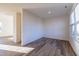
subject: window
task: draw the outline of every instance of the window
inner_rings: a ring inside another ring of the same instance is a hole
[[[77,24],[77,35],[79,35],[79,24]]]
[[[75,37],[77,41],[78,40],[79,42],[79,4],[78,4],[73,12],[72,11],[71,18],[71,22],[70,20],[71,24],[70,22],[71,26],[72,32],[72,37],[76,36]]]
[[[71,27],[72,31],[71,29],[72,35],[73,37],[75,34],[75,15],[74,10],[71,15],[71,22],[70,20]]]
[[[73,36],[75,31],[75,26],[73,25],[71,25],[72,32]]]
[[[74,18],[75,20],[74,16],[74,13],[73,11],[71,15],[71,19],[70,23],[72,24],[76,23],[75,22]]]
[[[2,22],[0,22],[0,32],[2,32]]]
[[[79,5],[77,5],[75,9],[75,14],[77,24],[79,21]]]
[[[76,23],[75,21],[76,25],[76,40],[78,40],[79,42],[79,4],[78,4],[75,9],[75,13]]]

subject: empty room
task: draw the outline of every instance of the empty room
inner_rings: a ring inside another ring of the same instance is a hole
[[[79,4],[75,3],[35,3],[37,4],[33,3],[17,3],[11,4],[13,3],[6,4],[8,3],[4,4],[6,3],[2,4],[0,4],[0,56],[78,56],[79,54],[79,46],[78,48],[79,44],[78,42],[79,40],[79,17],[78,19],[79,13]]]

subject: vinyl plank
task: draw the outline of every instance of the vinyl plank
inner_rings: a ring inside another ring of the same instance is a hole
[[[24,54],[24,56],[75,56],[75,54],[71,46],[68,41],[60,40],[47,38],[42,38],[40,39],[35,41],[25,46],[27,47],[28,46],[36,49],[33,50],[33,51],[28,54]]]

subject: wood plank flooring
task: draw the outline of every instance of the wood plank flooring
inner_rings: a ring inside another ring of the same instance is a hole
[[[22,56],[24,53],[17,52],[15,51],[16,52],[12,51],[4,50],[0,49],[0,56]],[[13,46],[19,46],[20,47],[21,46],[20,43],[14,43],[12,40],[11,42],[9,38],[2,37],[4,38],[0,38],[0,44]]]
[[[16,51],[14,53],[14,51],[0,50],[0,56],[75,56],[75,54],[71,46],[68,41],[61,40],[46,38],[42,38],[38,40],[37,40],[26,45],[24,47],[34,48],[34,50],[33,50],[26,54],[27,53],[20,53]],[[18,46],[20,45],[16,45],[12,43],[11,44],[7,44],[7,42],[5,43],[6,42],[2,43],[3,42],[2,40],[0,44],[4,44],[11,45]]]
[[[15,40],[14,39],[13,37],[3,37],[1,38],[0,36],[0,44],[9,45],[20,46],[21,46],[21,43],[16,43],[11,40]]]
[[[42,38],[40,39],[28,44],[27,46],[26,44],[26,47],[30,47],[35,48],[33,51],[28,54],[24,54],[23,56],[75,56],[75,54],[71,46],[68,41],[60,40],[53,39],[47,38]]]

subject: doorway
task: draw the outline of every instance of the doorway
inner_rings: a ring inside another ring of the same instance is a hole
[[[18,22],[18,18],[19,16],[18,16],[18,13],[6,12],[5,13],[2,13],[2,12],[0,13],[0,44],[6,44],[6,45],[20,45],[20,38],[19,37],[20,37],[20,33],[18,33],[20,30],[19,28],[21,27],[19,25],[20,25],[20,21]],[[19,20],[20,20],[20,19]]]

